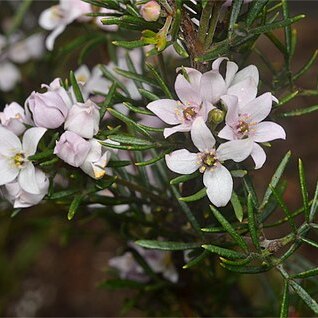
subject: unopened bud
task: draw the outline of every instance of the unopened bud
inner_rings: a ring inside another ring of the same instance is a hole
[[[208,122],[214,124],[218,124],[222,122],[224,120],[225,116],[225,112],[219,109],[215,108],[209,112],[208,118]]]
[[[156,21],[159,19],[161,11],[161,8],[157,1],[150,1],[141,6],[141,11],[140,11],[143,18],[147,21]]]

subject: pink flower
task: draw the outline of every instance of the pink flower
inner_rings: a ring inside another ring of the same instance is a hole
[[[228,110],[225,119],[226,125],[218,134],[219,137],[227,140],[232,140],[249,139],[253,141],[253,148],[251,152],[251,155],[255,163],[255,168],[258,169],[262,167],[266,159],[266,155],[264,151],[256,142],[266,142],[278,139],[285,139],[286,135],[284,129],[278,124],[268,121],[263,121],[270,113],[272,106],[272,101],[277,99],[270,93],[266,93],[262,95],[244,105],[238,103],[238,98],[234,96],[223,96],[222,99]]]
[[[206,122],[208,113],[211,107],[203,102],[201,95],[201,81],[202,75],[199,71],[190,68],[186,68],[188,79],[186,79],[181,73],[177,76],[175,84],[175,90],[180,100],[176,101],[171,99],[163,99],[154,101],[147,105],[147,108],[155,114],[162,120],[168,124],[176,126],[169,128],[165,128],[164,133],[164,137],[166,138],[172,134],[178,132],[185,132],[190,131],[194,120],[198,117],[202,117]]]
[[[239,162],[245,160],[250,153],[253,144],[249,139],[232,141],[221,144],[216,150],[215,145],[215,140],[211,132],[206,125],[203,119],[200,117],[194,121],[191,133],[191,137],[194,144],[199,151],[198,153],[192,153],[185,149],[175,151],[165,157],[168,168],[173,171],[180,174],[190,174],[198,170],[203,174],[203,182],[207,189],[207,194],[211,202],[217,207],[224,206],[228,203],[232,195],[233,181],[230,172],[221,164],[225,161],[230,159]]]
[[[70,165],[75,167],[79,167],[84,163],[87,156],[91,148],[90,143],[80,136],[75,133],[70,131],[66,131],[61,135],[60,139],[56,144],[54,152],[57,156]]]
[[[99,124],[100,118],[99,107],[94,103],[90,100],[88,100],[84,103],[77,103],[72,106],[65,122],[64,129],[77,133],[80,136],[86,138],[91,138],[98,133],[99,129]]]
[[[140,12],[143,18],[147,21],[156,21],[159,19],[161,11],[161,8],[157,1],[150,1],[141,6]]]

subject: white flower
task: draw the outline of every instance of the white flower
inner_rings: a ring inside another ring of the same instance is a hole
[[[28,159],[28,157],[34,155],[36,151],[38,143],[46,131],[45,128],[36,127],[28,129],[23,136],[22,143],[16,135],[4,127],[0,127],[0,175],[1,173],[0,186],[11,182],[18,178],[19,184],[23,190],[32,194],[39,194],[42,192],[39,188],[35,173],[35,168],[32,163]]]
[[[18,103],[14,102],[13,102],[7,105],[6,105],[3,111],[4,112],[0,112],[0,117],[1,125],[5,127],[11,131],[18,136],[21,135],[26,129],[25,123],[26,124],[30,122],[26,119],[25,111]]]
[[[186,79],[181,73],[177,76],[175,84],[175,90],[180,100],[179,102],[171,99],[163,99],[154,101],[147,105],[147,108],[155,114],[162,120],[168,124],[173,125],[177,125],[172,128],[165,128],[164,133],[165,138],[176,132],[185,132],[190,131],[194,120],[198,117],[202,117],[206,122],[208,113],[211,109],[211,107],[203,102],[201,95],[202,91],[202,87],[201,78],[203,78],[202,74],[198,71],[190,68],[186,68],[188,79]],[[221,75],[217,74],[215,75],[222,79]]]
[[[0,62],[0,90],[6,92],[12,90],[21,79],[21,74],[19,70],[15,65],[10,62],[3,61],[5,62]]]
[[[38,204],[43,198],[47,194],[49,186],[49,180],[45,174],[45,173],[38,169],[35,169],[35,179],[39,189],[39,194],[32,194],[22,189],[19,182],[15,182],[9,183],[5,185],[4,197],[12,203],[14,208],[24,208],[32,206]]]
[[[217,207],[224,206],[228,203],[231,197],[233,186],[233,181],[230,173],[222,164],[222,162],[231,159],[237,162],[243,161],[251,153],[252,143],[249,139],[232,141],[221,144],[216,150],[215,145],[215,140],[211,132],[205,124],[203,118],[199,117],[194,121],[191,133],[192,141],[199,151],[199,153],[192,153],[185,149],[175,151],[165,157],[168,168],[173,171],[180,174],[190,174],[198,170],[203,174],[203,182],[207,189],[207,194],[211,202]]]
[[[60,0],[59,5],[55,5],[47,9],[42,12],[39,18],[39,23],[41,27],[47,30],[52,30],[52,33],[47,37],[46,42],[46,46],[48,50],[52,50],[54,46],[55,39],[64,31],[67,25],[73,22],[73,21],[82,17],[87,13],[92,11],[90,4],[84,2],[80,0]]]
[[[251,155],[255,163],[255,168],[257,169],[262,167],[266,159],[266,155],[264,151],[256,142],[266,142],[278,139],[285,139],[286,135],[284,129],[279,125],[273,122],[263,121],[270,113],[272,106],[272,101],[278,101],[272,95],[271,93],[266,93],[245,104],[239,104],[236,96],[223,96],[222,99],[228,110],[225,118],[226,126],[219,132],[218,137],[229,140],[236,140],[248,138],[253,141],[253,148],[251,152]]]

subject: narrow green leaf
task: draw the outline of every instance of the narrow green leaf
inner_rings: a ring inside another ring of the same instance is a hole
[[[223,233],[227,231],[222,227],[209,226],[211,227],[206,227],[201,229],[201,231],[209,233]],[[247,224],[240,224],[240,230],[246,230],[247,228]]]
[[[188,269],[193,267],[202,262],[209,254],[210,253],[206,250],[204,250],[200,255],[192,259],[186,264],[182,267],[184,269]]]
[[[204,188],[200,190],[196,193],[192,195],[185,197],[180,197],[179,199],[180,201],[189,202],[197,201],[205,197],[206,197],[206,188]]]
[[[304,211],[307,223],[308,221],[309,223],[309,215],[310,211],[309,210],[308,193],[306,184],[306,180],[305,176],[304,167],[302,162],[300,158],[298,162],[299,177],[301,192],[303,201]]]
[[[302,237],[301,240],[302,241],[306,243],[311,246],[316,247],[314,248],[318,248],[318,243],[306,238]]]
[[[148,84],[149,85],[153,86],[158,87],[158,85],[155,81],[151,79],[146,77],[146,76],[128,71],[117,68],[114,70],[120,75],[133,80]]]
[[[297,91],[291,93],[281,98],[280,97],[279,103],[274,107],[279,107],[284,105],[296,97],[299,93],[298,89]]]
[[[239,198],[235,192],[233,190],[231,198],[231,203],[233,207],[236,217],[240,223],[243,219],[243,209],[240,201]]]
[[[303,75],[309,70],[310,70],[312,66],[315,62],[318,56],[318,50],[316,50],[311,57],[308,62],[304,65],[302,69],[297,72],[293,77],[293,79],[294,81],[298,79]]]
[[[288,68],[289,66],[291,61],[292,55],[291,56],[292,50],[292,32],[291,27],[292,26],[288,25],[284,27],[285,38],[286,48],[286,57]],[[289,9],[288,5],[287,0],[282,0],[282,7],[283,15],[284,19],[288,19],[290,18]]]
[[[126,96],[130,96],[130,94],[128,90],[125,85],[112,74],[104,65],[100,65],[100,69],[105,77],[108,79],[112,82],[118,84],[116,85],[128,95]]]
[[[316,188],[314,196],[311,207],[309,217],[309,221],[311,222],[313,221],[316,214],[318,210],[318,183],[317,181]]]
[[[253,204],[257,209],[259,205],[259,204],[257,195],[253,184],[249,175],[247,175],[243,177],[243,180],[244,186],[248,194],[251,194],[253,202]]]
[[[148,44],[146,41],[142,40],[138,40],[134,41],[113,41],[112,44],[114,44],[116,46],[122,47],[128,49],[132,49],[145,46]]]
[[[223,264],[229,265],[232,266],[243,266],[249,264],[253,259],[253,258],[250,254],[249,256],[243,259],[237,260],[230,260],[222,257],[220,258]]]
[[[289,283],[287,279],[284,282],[284,286],[282,298],[280,310],[280,318],[288,318],[289,304]]]
[[[181,183],[191,180],[199,176],[201,174],[198,172],[198,171],[191,174],[187,175],[183,175],[175,178],[169,181],[171,185],[175,185]]]
[[[137,107],[133,106],[131,103],[125,102],[122,104],[127,107],[130,110],[136,113],[141,114],[153,116],[153,113],[146,109],[147,108]]]
[[[247,171],[245,170],[231,170],[230,172],[233,177],[241,178],[245,176],[247,173]]]
[[[84,100],[80,89],[76,79],[73,71],[70,71],[70,81],[73,88],[73,89],[77,102],[84,103]]]
[[[241,9],[242,3],[243,5],[243,0],[233,0],[231,8],[232,8],[230,17],[228,33],[228,37],[231,38],[232,36],[232,34],[235,28],[235,24],[238,18]]]
[[[171,152],[171,149],[169,149],[163,152],[163,153],[156,157],[146,161],[140,162],[135,163],[136,166],[144,166],[151,165],[159,161],[160,160],[162,160],[165,156],[167,154]]]
[[[277,185],[289,161],[291,156],[291,152],[289,151],[288,151],[280,163],[272,177],[272,178],[268,187],[266,191],[262,202],[260,206],[260,209],[264,209],[264,208],[268,202],[272,192],[271,188],[275,188]]]
[[[296,274],[291,276],[291,278],[302,279],[314,276],[317,276],[318,274],[318,267],[312,269]]]
[[[170,35],[171,35],[172,41],[176,41],[177,39],[180,28],[181,18],[181,11],[178,7],[175,11],[175,13],[173,21],[171,28]]]
[[[210,209],[211,209],[215,217],[224,228],[230,235],[239,246],[246,252],[248,251],[248,247],[246,242],[245,241],[235,230],[232,226],[223,216],[214,206],[210,205]]]
[[[127,165],[132,165],[132,162],[128,160],[110,160],[107,165],[107,167],[111,167],[115,168],[129,166]]]
[[[248,226],[251,238],[254,245],[259,252],[261,250],[260,246],[259,237],[259,232],[256,219],[255,216],[253,204],[251,195],[249,192],[248,197],[247,203],[248,219]]]
[[[77,192],[79,191],[74,189],[72,190],[68,190],[56,192],[50,195],[49,198],[51,200],[56,200],[64,198],[71,196],[72,196]]]
[[[292,111],[288,112],[286,112],[279,115],[282,117],[291,117],[300,116],[312,113],[313,112],[318,111],[318,105],[314,105],[312,106],[300,109],[296,109]]]
[[[75,195],[73,200],[70,205],[67,217],[69,221],[72,220],[80,205],[84,198],[84,195],[80,194],[76,195]]]
[[[247,26],[251,26],[263,9],[269,0],[259,0],[257,1],[253,1],[253,4],[247,15],[246,22]]]
[[[111,140],[118,142],[122,144],[135,145],[146,146],[153,145],[153,143],[148,140],[143,139],[134,137],[134,136],[125,135],[121,135],[117,134],[119,135],[110,135],[109,138]]]
[[[219,246],[213,245],[202,245],[202,247],[212,253],[214,253],[222,257],[225,257],[231,259],[242,259],[246,257],[246,255],[242,253],[228,249]]]
[[[33,161],[45,159],[49,158],[53,156],[53,152],[55,152],[51,149],[43,152],[41,152],[36,154],[28,157],[28,160]]]
[[[306,304],[315,314],[318,314],[318,305],[316,301],[299,285],[294,281],[292,280],[289,281],[291,287],[293,288],[298,295]]]
[[[221,266],[226,269],[230,271],[242,274],[256,274],[268,271],[270,268],[270,267],[266,265],[260,266],[239,266],[231,265],[223,263],[220,263]]]
[[[151,92],[145,89],[140,89],[142,88],[138,89],[139,92],[142,96],[151,101],[154,101],[159,99],[159,97]]]
[[[149,240],[139,240],[135,242],[136,244],[145,248],[152,249],[165,250],[169,251],[186,250],[201,247],[201,243],[190,243],[165,241]]]
[[[111,86],[105,99],[100,108],[100,117],[102,121],[107,110],[107,107],[111,106],[111,103],[112,101],[117,88],[117,85],[115,81]]]

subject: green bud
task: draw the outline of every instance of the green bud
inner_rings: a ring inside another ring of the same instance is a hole
[[[208,115],[208,122],[215,125],[216,123],[216,125],[222,122],[224,122],[223,121],[225,117],[225,112],[222,110],[215,108],[210,111]]]

